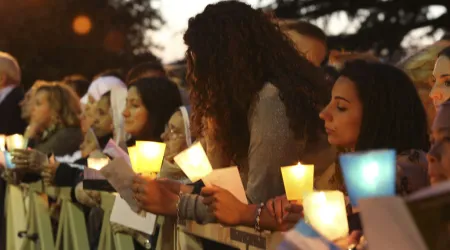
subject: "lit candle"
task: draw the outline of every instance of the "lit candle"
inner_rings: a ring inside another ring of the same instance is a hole
[[[1,151],[5,151],[5,146],[6,140],[5,142],[6,136],[2,134],[0,134],[0,149]]]
[[[352,205],[357,206],[358,199],[365,198],[383,196],[391,196],[395,195],[396,169],[396,154],[395,150],[375,150],[365,152],[344,154],[339,157],[345,183]]]
[[[189,179],[193,182],[195,182],[201,179],[206,176],[212,172],[212,167],[206,154],[200,142],[197,142],[190,147],[174,157],[174,160],[184,172]]]
[[[9,151],[11,151],[15,149],[25,149],[27,146],[27,139],[25,139],[22,135],[18,134],[13,134],[15,135],[7,136],[6,139],[6,144],[8,148]]]
[[[298,163],[298,165],[283,167],[281,169],[284,185],[287,197],[288,200],[293,201],[301,201],[305,193],[314,191],[313,190],[314,165],[305,165]]]
[[[338,191],[327,191],[325,192],[313,192],[309,193],[304,196],[303,205],[305,218],[309,224],[313,226],[319,233],[331,241],[347,236],[349,231],[344,196],[342,192]]]
[[[137,173],[151,174],[160,172],[161,167],[164,155],[166,144],[162,143],[146,141],[137,141],[136,146],[128,148],[128,151],[133,170]]]
[[[88,167],[89,168],[97,170],[100,170],[109,163],[109,158],[105,157],[99,158],[90,157],[87,159]]]

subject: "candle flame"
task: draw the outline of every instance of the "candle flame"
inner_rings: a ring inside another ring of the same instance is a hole
[[[300,179],[305,175],[306,171],[305,167],[301,165],[298,165],[292,168],[292,174],[298,179]]]

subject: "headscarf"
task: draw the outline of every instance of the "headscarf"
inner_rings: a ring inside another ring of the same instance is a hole
[[[116,87],[118,87],[126,89],[126,86],[124,82],[118,78],[114,76],[101,76],[103,77],[99,77],[92,82],[88,89],[88,91],[81,99],[81,103],[84,105],[89,103],[89,96],[90,96],[96,101],[98,101],[101,97],[104,94]]]
[[[190,147],[195,139],[195,138],[192,137],[190,127],[190,121],[191,107],[189,106],[181,106],[179,109],[181,112],[183,119],[185,132],[186,142],[188,147]]]
[[[124,119],[122,115],[126,105],[127,89],[123,87],[119,87],[115,86],[117,87],[112,88],[110,92],[110,107],[112,114],[114,129],[114,140],[118,145],[126,141],[127,137],[125,133],[124,126]]]

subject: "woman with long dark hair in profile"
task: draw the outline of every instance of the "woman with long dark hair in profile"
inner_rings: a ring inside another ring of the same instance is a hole
[[[247,4],[235,1],[224,1],[214,4],[208,5],[203,12],[190,20],[184,39],[187,46],[188,80],[191,88],[190,97],[193,110],[192,123],[194,134],[200,135],[205,139],[206,150],[214,169],[235,165],[239,167],[250,205],[246,205],[238,201],[229,193],[220,189],[208,190],[202,194],[209,197],[215,194],[223,196],[223,204],[214,204],[214,215],[222,224],[255,226],[255,213],[260,203],[285,192],[279,167],[297,164],[299,162],[315,164],[318,173],[333,161],[333,153],[326,141],[323,131],[323,125],[318,116],[320,109],[324,106],[326,98],[324,77],[319,70],[298,53],[292,43],[264,13],[253,9]],[[164,201],[155,199],[154,191],[155,185],[170,185],[165,182],[151,181],[142,177],[136,177],[134,187],[135,197],[145,210],[168,215],[177,215],[176,205],[179,201],[179,216],[205,222],[210,214],[206,213],[207,207],[202,202],[203,198],[197,195],[187,194],[178,195],[180,189],[186,191],[183,186],[173,183],[172,187],[164,197]],[[159,188],[161,192],[169,189]]]
[[[161,141],[161,135],[164,131],[167,123],[172,115],[182,104],[180,94],[175,83],[166,78],[142,78],[129,83],[129,87],[125,109],[122,114],[123,114],[125,126],[124,127],[126,133],[130,134],[133,140],[154,141]],[[128,143],[133,145],[133,142]]]

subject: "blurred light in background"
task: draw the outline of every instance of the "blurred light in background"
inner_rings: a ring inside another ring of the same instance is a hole
[[[89,34],[92,28],[92,24],[91,20],[88,16],[84,15],[79,15],[74,18],[72,25],[73,31],[78,35],[85,35]]]

